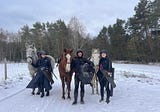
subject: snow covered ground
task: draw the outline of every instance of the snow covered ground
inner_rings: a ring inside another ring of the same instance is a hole
[[[72,105],[73,99],[74,81],[72,80],[71,100],[65,99],[67,100],[61,100],[61,83],[59,79],[58,80],[54,79],[55,81],[53,88],[49,97],[40,98],[40,96],[36,95],[31,95],[31,90],[25,88],[28,83],[31,79],[28,71],[27,64],[23,63],[16,64],[7,64],[8,72],[8,78],[5,82],[4,77],[4,65],[0,63],[0,112],[78,112],[76,111],[83,112],[92,112],[90,111],[99,112],[160,112],[160,66],[151,65],[131,64],[120,64],[114,63],[113,66],[115,69],[115,81],[117,86],[114,90],[114,95],[111,99],[111,101],[108,105],[106,102],[99,103],[100,95],[91,95],[91,87],[88,85],[85,86],[85,104],[80,104],[78,101],[78,105]],[[57,67],[54,71],[58,78],[59,75]]]

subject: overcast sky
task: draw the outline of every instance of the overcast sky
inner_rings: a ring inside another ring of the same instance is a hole
[[[107,26],[111,24],[114,24],[117,18],[126,20],[134,14],[134,7],[138,4],[139,0],[1,0],[0,3],[0,28],[2,28],[11,32],[17,32],[22,27],[27,24],[27,25],[31,26],[37,21],[46,23],[47,21],[51,22],[55,22],[56,20],[60,19],[64,20],[67,25],[69,21],[73,16],[74,16],[78,18],[81,23],[86,27],[88,33],[92,34],[93,35],[97,35],[97,34],[104,25]]]

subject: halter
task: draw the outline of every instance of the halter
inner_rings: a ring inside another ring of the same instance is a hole
[[[35,62],[37,59],[36,54],[36,49],[31,47],[29,47],[27,52],[29,52],[27,55],[27,59],[31,59],[33,63],[34,62]],[[34,59],[34,57],[31,56],[34,56],[35,54],[35,61],[34,61],[33,57]],[[33,53],[34,53],[34,54],[33,55]],[[29,62],[29,64],[30,64],[30,63]]]

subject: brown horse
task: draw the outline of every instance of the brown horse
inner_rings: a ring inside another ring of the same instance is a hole
[[[68,99],[72,98],[70,97],[71,83],[72,76],[73,72],[71,70],[71,62],[73,58],[73,49],[69,50],[70,49],[64,49],[64,50],[61,56],[59,65],[58,69],[59,68],[60,77],[62,84],[62,98],[65,99],[65,85],[67,85]]]

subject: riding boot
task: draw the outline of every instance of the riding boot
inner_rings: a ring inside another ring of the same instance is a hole
[[[44,88],[42,91],[41,98],[44,97]]]
[[[35,94],[33,90],[31,94],[34,95],[35,95]]]
[[[40,95],[40,88],[38,88],[38,90],[36,94],[39,95]]]
[[[77,101],[75,99],[74,102],[71,104],[73,105],[77,104]]]
[[[42,91],[41,98],[44,97],[44,92],[43,93]]]
[[[81,99],[81,104],[84,104],[84,100],[82,96]]]
[[[32,95],[35,95],[34,90],[35,92],[35,88],[33,88],[32,93]]]
[[[46,96],[49,96],[49,91],[47,91],[46,94]]]
[[[107,104],[111,101],[110,100],[109,98],[106,98],[106,102]]]
[[[77,100],[78,94],[76,91],[74,94],[74,103],[73,101],[72,105],[77,104]]]
[[[77,75],[75,75],[75,83],[74,96],[74,102],[71,104],[73,105],[77,104],[78,92],[79,85],[79,81],[77,77]]]
[[[102,87],[100,92],[101,94],[101,99],[98,101],[102,102],[104,99],[104,89]]]
[[[102,97],[100,97],[102,98],[98,101],[101,102],[105,99]]]
[[[106,96],[107,96],[106,100],[107,104],[111,101],[109,99],[110,97],[110,91],[109,87],[109,83],[108,81],[106,88]]]
[[[81,99],[80,100],[81,104],[84,104],[84,92],[81,92]]]

